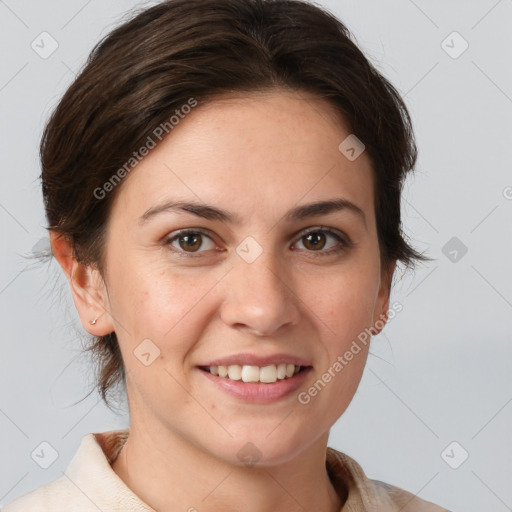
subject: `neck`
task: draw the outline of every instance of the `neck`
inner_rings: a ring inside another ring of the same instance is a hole
[[[112,466],[113,470],[140,499],[159,512],[189,511],[211,512],[219,510],[253,512],[268,512],[278,510],[297,511],[314,510],[320,512],[339,512],[346,498],[337,494],[327,474],[325,460],[328,432],[293,459],[282,464],[263,467],[233,465],[217,458],[195,446],[190,445],[168,431],[151,430],[132,427],[128,438]]]

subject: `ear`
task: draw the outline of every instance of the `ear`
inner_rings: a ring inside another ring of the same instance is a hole
[[[370,329],[373,335],[379,334],[387,323],[389,310],[389,303],[392,279],[396,265],[396,259],[382,269],[380,286],[374,312],[372,327]]]
[[[113,323],[109,311],[108,295],[103,278],[98,270],[89,265],[85,266],[77,261],[70,242],[67,238],[54,231],[50,231],[50,241],[53,254],[62,268],[69,282],[74,302],[81,320],[83,328],[92,335],[101,336],[108,334],[114,331]],[[96,323],[90,323],[96,319]]]

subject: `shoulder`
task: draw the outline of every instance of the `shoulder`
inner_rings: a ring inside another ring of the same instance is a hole
[[[449,512],[448,510],[430,502],[421,499],[412,493],[384,482],[376,480],[369,480],[374,487],[377,498],[385,498],[391,502],[395,508],[393,510],[404,512]]]
[[[328,472],[335,487],[341,491],[347,494],[345,505],[361,511],[398,512],[449,512],[448,510],[418,497],[414,494],[400,488],[378,480],[373,480],[367,477],[362,468],[356,461],[347,455],[332,448],[327,448],[326,460]]]
[[[64,505],[67,510],[81,510],[85,511],[92,510],[90,502],[86,503],[83,495],[80,495],[80,491],[64,476],[56,480],[40,487],[16,499],[1,510],[1,512],[54,512],[61,509]]]
[[[116,511],[129,512],[150,512],[151,508],[139,500],[115,473],[110,464],[115,458],[118,452],[128,435],[128,429],[117,431],[112,431],[101,433],[91,433],[84,436],[78,450],[61,477],[26,494],[16,499],[1,510],[1,512],[59,512],[64,510],[68,512],[112,512]]]

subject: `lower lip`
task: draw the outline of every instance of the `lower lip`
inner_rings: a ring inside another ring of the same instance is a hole
[[[291,377],[271,383],[266,384],[258,383],[245,383],[240,380],[232,380],[225,377],[216,376],[207,371],[199,369],[202,374],[221,389],[235,397],[241,399],[246,402],[257,403],[269,403],[276,402],[289,396],[303,384],[309,373],[312,367],[308,367]]]

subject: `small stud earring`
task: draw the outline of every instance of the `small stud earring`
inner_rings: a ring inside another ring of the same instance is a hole
[[[97,322],[97,318],[94,318],[96,319],[90,321],[91,326],[92,325],[95,325]]]

